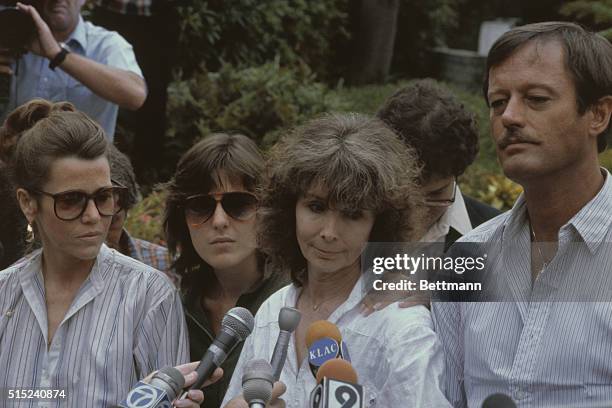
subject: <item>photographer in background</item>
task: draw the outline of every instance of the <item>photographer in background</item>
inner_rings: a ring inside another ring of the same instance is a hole
[[[8,106],[0,115],[0,121],[16,107],[37,97],[53,101],[68,101],[102,125],[109,139],[113,139],[119,106],[134,110],[141,107],[147,95],[146,85],[130,44],[119,35],[84,21],[80,14],[83,0],[39,0],[35,6],[17,3],[17,9],[31,18],[35,27],[34,39],[26,45],[28,53],[17,59],[14,50],[7,48],[8,38],[0,38],[0,74],[11,74]]]

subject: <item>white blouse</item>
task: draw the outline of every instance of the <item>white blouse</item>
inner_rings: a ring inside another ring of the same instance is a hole
[[[415,306],[401,309],[396,303],[366,317],[359,312],[359,306],[366,293],[363,275],[356,284],[347,300],[332,313],[328,320],[337,325],[348,348],[353,366],[357,372],[360,384],[364,387],[365,406],[384,408],[407,406],[440,408],[450,406],[439,387],[443,384],[444,363],[441,346],[434,332],[429,310],[423,306]],[[244,366],[249,360],[261,358],[270,361],[279,332],[278,319],[280,308],[286,306],[295,307],[301,289],[292,284],[279,290],[263,303],[256,316],[254,332],[247,338],[222,405],[242,393],[241,382]],[[317,383],[310,371],[307,358],[298,366],[294,334],[289,345],[287,360],[279,379],[288,387],[286,393],[281,397],[289,408],[301,408],[307,406],[311,392]]]

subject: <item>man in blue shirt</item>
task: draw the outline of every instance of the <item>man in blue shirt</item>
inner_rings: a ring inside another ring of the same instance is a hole
[[[495,253],[489,265],[485,283],[493,281],[499,298],[486,298],[492,302],[433,302],[432,309],[435,325],[446,355],[446,396],[455,407],[479,407],[490,394],[502,393],[512,398],[518,407],[579,407],[612,406],[612,336],[612,291],[612,176],[598,164],[598,153],[606,149],[612,110],[612,45],[604,38],[572,23],[547,22],[517,27],[506,33],[493,45],[487,59],[484,93],[490,109],[491,129],[499,160],[505,175],[523,186],[524,191],[511,210],[483,224],[463,237],[458,242],[486,242]]]
[[[147,94],[146,85],[130,44],[115,32],[110,32],[83,20],[80,14],[82,4],[81,0],[41,0],[38,10],[32,6],[18,3],[18,8],[29,15],[35,23],[37,35],[33,42],[29,45],[27,54],[17,60],[5,50],[0,50],[0,73],[12,75],[9,102],[4,112],[0,112],[0,120],[18,106],[36,97],[54,101],[69,101],[102,125],[109,139],[113,140],[118,110],[118,106],[133,110],[137,109],[143,104]]]

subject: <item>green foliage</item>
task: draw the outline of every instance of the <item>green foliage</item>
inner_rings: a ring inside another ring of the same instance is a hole
[[[211,133],[221,131],[242,133],[257,141],[259,145],[265,147],[274,143],[281,131],[297,124],[319,113],[338,109],[340,105],[336,97],[330,94],[326,86],[315,81],[314,76],[307,68],[293,69],[281,67],[278,60],[251,68],[240,69],[228,64],[223,65],[218,72],[206,72],[198,73],[188,80],[174,82],[169,89],[169,104],[168,108],[169,128],[167,134],[170,146],[182,153],[197,140]]]
[[[579,20],[590,20],[596,24],[608,24],[612,22],[612,0],[578,0],[576,1],[572,1],[565,4],[561,7],[560,12],[564,15],[573,17]]]
[[[156,190],[149,194],[148,196],[138,203],[129,211],[125,226],[132,236],[163,245],[165,244],[162,225],[166,194],[164,190]]]
[[[522,187],[498,172],[489,172],[482,167],[476,161],[461,178],[460,183],[461,189],[463,193],[503,211],[510,209],[522,191]]]
[[[612,40],[612,0],[575,0],[567,3],[562,6],[559,12],[565,16],[570,17],[596,30],[602,30],[600,33],[610,40]]]
[[[605,167],[612,172],[612,150],[608,149],[599,155],[599,159],[600,163],[603,167]]]
[[[236,64],[259,65],[278,56],[283,65],[305,63],[314,69],[319,75],[326,75],[329,69],[333,68],[333,56],[336,45],[341,45],[348,40],[347,26],[348,22],[348,0],[270,0],[266,1],[252,0],[190,0],[187,4],[179,7],[181,22],[180,40],[178,60],[185,76],[197,70],[203,62],[209,70],[215,71],[225,63]]]

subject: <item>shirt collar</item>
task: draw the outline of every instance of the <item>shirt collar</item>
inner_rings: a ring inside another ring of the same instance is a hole
[[[143,258],[140,248],[135,244],[132,238],[129,234],[125,228],[123,227],[121,235],[119,239],[119,245],[122,251],[125,249],[127,250],[127,255],[133,258],[142,262]]]
[[[605,178],[603,186],[594,198],[581,209],[567,224],[573,226],[588,246],[590,251],[594,253],[597,249],[607,234],[612,222],[612,178],[606,169],[601,169]]]
[[[465,235],[473,229],[465,203],[463,196],[459,187],[457,185],[457,190],[455,200],[454,202],[443,216],[447,224],[462,235]]]
[[[85,27],[85,23],[81,15],[79,15],[79,20],[75,28],[66,41],[66,43],[72,48],[76,43],[83,51],[87,49],[87,36]]]
[[[26,264],[23,270],[19,274],[21,282],[34,278],[39,271],[42,271],[42,249],[37,249],[27,258],[25,260]]]
[[[446,236],[452,228],[462,235],[465,235],[472,230],[472,226],[463,196],[458,185],[454,202],[447,209],[440,219],[433,224],[421,239],[422,242],[432,242],[443,241]]]
[[[108,274],[110,263],[114,262],[114,253],[103,243],[101,248],[88,277],[94,287],[99,290],[103,290],[106,275]],[[42,249],[38,249],[29,257],[25,266],[20,276],[20,280],[23,282],[30,279],[36,278],[38,273],[42,274]]]
[[[331,314],[327,320],[333,323],[339,321],[342,316],[358,306],[367,294],[367,288],[364,286],[368,283],[364,277],[364,273],[362,273],[353,288],[347,299]],[[289,290],[284,304],[293,307],[297,307],[297,301],[300,294],[304,287],[299,287],[292,283]]]
[[[607,170],[602,168],[602,172],[605,177],[604,185],[592,200],[590,201],[561,228],[560,232],[566,229],[571,225],[577,232],[587,245],[592,254],[595,252],[605,237],[609,229],[612,222],[612,191],[612,178]],[[526,222],[526,202],[524,197],[524,193],[521,193],[510,211],[510,215],[504,223],[504,236],[513,237],[517,237],[525,220]]]

